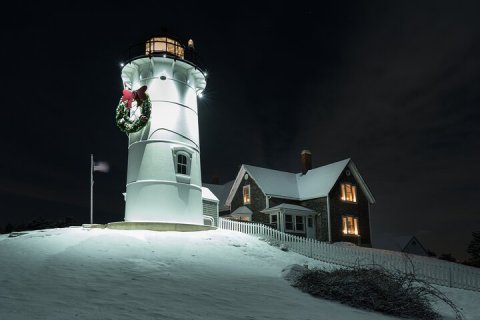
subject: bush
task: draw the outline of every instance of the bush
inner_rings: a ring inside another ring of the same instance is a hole
[[[457,319],[462,319],[462,314],[454,304],[440,291],[426,282],[416,278],[414,274],[406,274],[398,272],[392,272],[376,266],[359,266],[348,269],[336,269],[332,271],[327,271],[319,269],[308,269],[293,281],[292,285],[314,296],[331,300],[335,300],[353,307],[380,312],[391,315],[416,319],[438,319],[439,315],[432,309],[432,302],[437,299],[446,303],[454,310]]]

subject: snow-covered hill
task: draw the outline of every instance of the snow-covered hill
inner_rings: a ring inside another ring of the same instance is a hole
[[[318,266],[323,264],[292,252],[284,252],[256,238],[235,232],[221,230],[185,233],[173,232],[131,231],[73,228],[32,231],[16,237],[0,236],[0,319],[16,320],[55,319],[231,319],[395,319],[385,315],[351,308],[337,303],[314,298],[290,286],[281,276],[282,269],[291,264]],[[480,319],[480,293],[461,290],[442,288],[462,309],[468,319]],[[439,309],[446,319],[452,318],[453,314],[446,306],[440,305]]]

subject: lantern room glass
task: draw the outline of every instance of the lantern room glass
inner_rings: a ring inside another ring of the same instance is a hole
[[[181,44],[177,41],[167,37],[153,37],[146,42],[146,46],[145,51],[146,54],[159,53],[167,53],[173,55],[182,59],[184,59],[184,49]]]

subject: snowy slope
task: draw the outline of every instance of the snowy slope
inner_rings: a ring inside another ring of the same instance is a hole
[[[291,252],[283,252],[255,238],[239,233],[220,230],[189,233],[68,228],[33,231],[17,237],[0,236],[0,319],[175,319],[395,319],[384,315],[355,309],[333,302],[313,298],[291,287],[281,276],[282,269],[291,264],[317,266],[321,263]],[[468,319],[480,319],[480,293],[461,290],[448,289],[448,294],[463,309]],[[439,308],[449,319],[453,314],[443,306]]]

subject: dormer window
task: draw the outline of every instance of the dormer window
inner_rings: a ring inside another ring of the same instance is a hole
[[[243,187],[243,204],[249,204],[251,203],[250,192],[250,185],[246,185],[244,186]]]
[[[342,201],[355,203],[357,202],[356,191],[356,186],[353,185],[348,183],[342,183],[341,186],[341,199]]]

